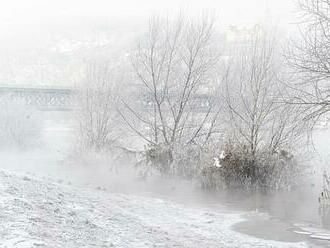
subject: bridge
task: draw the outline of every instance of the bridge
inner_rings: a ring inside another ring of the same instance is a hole
[[[193,108],[195,112],[205,112],[209,111],[209,108],[213,106],[214,107],[218,103],[216,100],[215,96],[208,94],[199,93],[197,94],[193,94],[189,102],[188,101],[188,106],[190,106],[190,108]],[[144,110],[153,110],[153,107],[155,103],[152,95],[143,93],[140,93],[140,94],[136,100]],[[172,99],[177,99],[177,95],[173,94],[169,96],[174,98]],[[215,111],[215,107],[214,109],[213,107],[212,111]]]
[[[19,100],[23,101],[26,105],[35,107],[40,110],[56,110],[63,111],[70,110],[73,105],[73,100],[74,90],[70,88],[50,87],[46,87],[10,86],[0,86],[0,98],[7,97],[12,100]]]
[[[40,110],[46,110],[67,111],[73,109],[74,97],[77,94],[77,90],[71,88],[55,87],[47,87],[13,86],[6,86],[0,84],[0,99],[6,97],[12,100],[18,100],[23,101],[26,105],[35,107]],[[193,107],[196,112],[203,112],[208,111],[211,104],[215,102],[214,96],[206,94],[195,94],[192,100]],[[144,110],[148,110],[152,109],[153,102],[151,96],[145,93],[141,93],[136,96],[137,97],[136,101],[140,106]]]

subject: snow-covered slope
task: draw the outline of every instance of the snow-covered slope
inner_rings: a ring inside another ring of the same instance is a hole
[[[131,248],[140,247],[196,247],[200,248],[213,247],[306,247],[305,243],[286,243],[257,239],[231,230],[230,226],[242,220],[241,215],[234,213],[220,213],[205,209],[194,209],[157,199],[110,193],[100,190],[85,189],[24,176],[0,171],[0,247],[70,247],[127,247]]]

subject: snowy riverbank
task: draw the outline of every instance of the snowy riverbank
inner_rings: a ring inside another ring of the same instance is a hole
[[[264,240],[245,235],[231,230],[232,225],[243,220],[241,214],[235,213],[220,213],[205,209],[191,209],[183,206],[158,199],[119,194],[112,194],[104,191],[81,188],[38,179],[28,176],[5,172],[0,172],[0,247],[94,247],[308,247],[303,242],[288,243]]]

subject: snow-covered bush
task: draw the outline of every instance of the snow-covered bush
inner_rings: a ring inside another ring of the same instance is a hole
[[[173,148],[171,151],[165,144],[161,145],[147,145],[144,152],[142,154],[142,160],[137,164],[140,166],[145,166],[147,171],[153,171],[157,172],[161,175],[166,176],[178,176],[187,179],[192,179],[197,177],[200,173],[201,169],[207,165],[211,165],[209,161],[212,161],[212,152],[206,147],[202,147],[195,145],[190,144],[185,146]]]
[[[211,167],[213,164],[212,156],[213,152],[208,146],[202,147],[195,145],[188,145],[178,150],[176,154],[174,165],[175,170],[175,174],[182,176],[182,177],[190,179],[198,177],[201,173],[201,169],[205,167]]]
[[[171,174],[171,167],[173,160],[173,156],[172,152],[166,145],[162,145],[152,146],[150,144],[146,150],[145,154],[146,160],[147,165],[149,165],[156,169],[160,171],[160,173],[164,175],[167,174]]]
[[[37,111],[31,107],[27,106],[22,100],[16,99],[12,99],[3,95],[0,99],[0,146],[2,149],[7,148],[26,148],[36,144],[40,136],[41,124]]]
[[[297,161],[292,154],[283,149],[280,149],[274,152],[264,151],[257,152],[253,157],[246,146],[242,146],[226,145],[218,158],[219,164],[213,163],[212,166],[206,166],[201,171],[201,179],[202,187],[206,189],[248,189],[257,190],[255,189],[268,190],[289,189],[297,183],[297,179],[303,168]]]
[[[165,145],[155,145],[149,144],[145,146],[144,151],[135,154],[139,155],[134,157],[138,159],[134,162],[135,166],[139,171],[139,177],[146,179],[146,177],[152,174],[159,174],[163,176],[168,176],[174,174],[172,169],[173,163],[173,155],[171,150]]]

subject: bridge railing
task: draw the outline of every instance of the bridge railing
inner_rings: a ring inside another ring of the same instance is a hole
[[[12,100],[23,100],[26,105],[33,106],[43,110],[70,110],[73,106],[73,97],[75,93],[73,89],[65,88],[38,88],[18,87],[14,87],[0,86],[0,97],[7,97]]]

